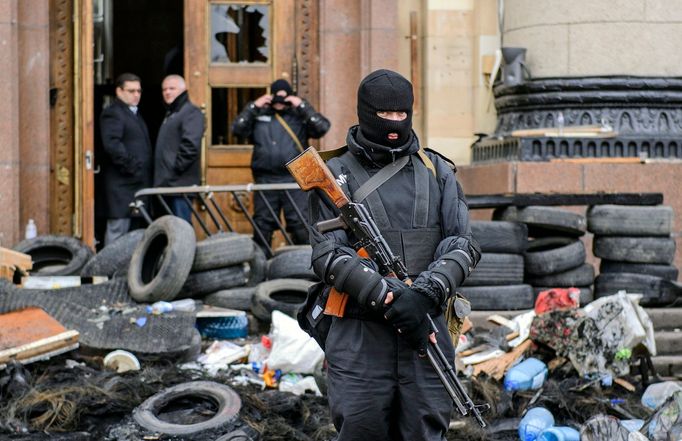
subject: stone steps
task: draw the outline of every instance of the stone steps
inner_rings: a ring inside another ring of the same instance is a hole
[[[663,377],[678,377],[682,376],[682,355],[659,355],[651,358],[655,369],[658,374]]]
[[[682,331],[661,331],[655,330],[655,336],[657,355],[682,355]]]

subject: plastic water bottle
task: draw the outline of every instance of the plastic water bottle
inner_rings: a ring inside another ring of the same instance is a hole
[[[195,310],[196,306],[196,302],[190,298],[185,299],[177,300],[170,302],[173,311],[179,311],[190,312]]]
[[[540,388],[546,379],[548,374],[547,366],[541,361],[532,357],[525,360],[519,364],[509,369],[505,376],[504,382],[504,386],[507,391],[522,390],[536,389]]]
[[[558,426],[556,427],[551,427],[542,431],[538,437],[537,436],[537,441],[580,441],[580,433],[576,430],[570,427],[562,426]]]
[[[29,219],[25,230],[25,239],[32,239],[36,237],[37,237],[37,228],[35,223],[33,219]]]
[[[554,418],[550,411],[542,407],[536,407],[529,410],[521,420],[518,431],[520,440],[523,441],[533,441],[537,440],[540,433],[554,425]]]
[[[150,305],[149,304],[146,308],[147,313],[157,315],[173,311],[173,306],[170,302],[162,301],[158,301]]]

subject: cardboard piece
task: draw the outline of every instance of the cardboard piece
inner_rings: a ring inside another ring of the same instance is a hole
[[[30,307],[0,315],[0,369],[4,367],[9,361],[16,360],[24,364],[47,358],[78,348],[79,331],[68,330],[52,317],[40,308]]]

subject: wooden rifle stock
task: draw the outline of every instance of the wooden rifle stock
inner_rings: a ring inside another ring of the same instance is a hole
[[[339,208],[349,203],[350,201],[343,191],[330,171],[318,153],[313,147],[310,147],[285,165],[303,191],[308,191],[312,189],[317,188],[324,192],[330,199],[335,206]]]
[[[315,188],[319,189],[327,195],[337,208],[339,208],[351,202],[345,194],[328,168],[318,153],[313,147],[310,147],[285,165],[303,191],[308,191]],[[348,299],[348,295],[340,292],[332,287],[325,305],[325,314],[339,317],[343,317]],[[331,221],[336,223],[334,225],[343,226],[336,220]]]

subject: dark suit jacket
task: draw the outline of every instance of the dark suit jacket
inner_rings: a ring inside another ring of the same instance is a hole
[[[187,92],[183,92],[169,107],[167,114],[159,130],[155,148],[154,171],[154,187],[172,187],[198,185],[200,181],[200,156],[201,142],[204,130],[204,117],[200,109],[189,101]]]
[[[98,158],[98,162],[101,166],[102,182],[105,197],[104,206],[107,219],[130,217],[129,205],[134,199],[134,195],[139,189],[152,187],[152,148],[146,124],[140,114],[135,115],[126,104],[116,98],[113,103],[103,111],[100,118],[101,126],[101,135],[104,153],[104,158]]]

